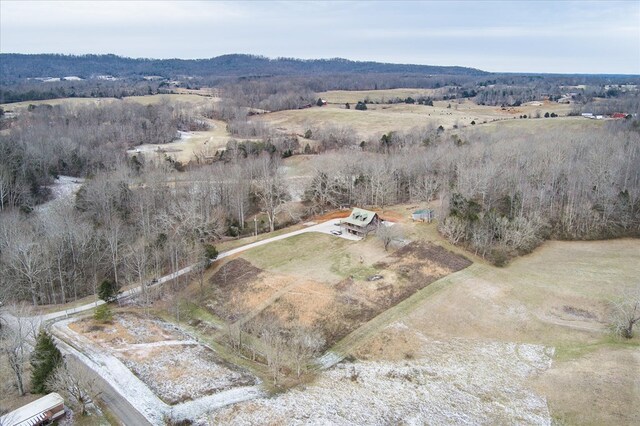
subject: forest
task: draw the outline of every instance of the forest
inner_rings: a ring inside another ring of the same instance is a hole
[[[341,87],[331,77],[275,76],[263,79],[227,80],[219,86],[221,98],[199,107],[169,100],[147,105],[111,99],[91,105],[31,105],[17,113],[2,114],[0,147],[0,294],[38,304],[61,303],[91,294],[106,280],[116,285],[145,280],[204,260],[205,247],[249,232],[247,219],[264,213],[260,231],[267,232],[341,206],[380,208],[396,204],[439,202],[438,225],[443,237],[499,265],[530,251],[547,239],[597,239],[640,236],[640,129],[638,92],[620,87],[612,92],[607,82],[614,77],[549,76],[544,78],[501,76],[490,79],[468,71],[455,77],[444,75],[425,77],[442,90],[433,100],[472,101],[479,105],[511,105],[563,95],[566,81],[590,83],[575,96],[572,115],[587,110],[609,114],[624,110],[628,119],[607,122],[596,128],[550,128],[524,134],[517,126],[499,126],[490,132],[481,126],[445,128],[429,124],[374,136],[360,134],[348,126],[329,122],[309,127],[304,135],[284,132],[264,121],[253,120],[256,112],[297,110],[315,102],[321,89]],[[207,130],[211,119],[223,121],[230,136],[226,146],[208,161],[181,162],[166,154],[164,158],[137,153],[132,155],[126,151],[145,144],[165,145],[179,138],[179,131]],[[51,203],[51,186],[59,175],[86,179],[72,203]],[[286,157],[310,155],[313,172],[302,180],[286,176]],[[350,75],[351,79],[382,88],[391,81],[383,66],[380,74]],[[60,58],[52,64],[80,61],[90,68],[120,58]],[[294,66],[312,69],[319,63],[279,60],[281,74]],[[340,69],[340,61],[323,63],[329,73]],[[216,59],[232,67],[240,58]],[[3,73],[12,72],[11,61],[3,61]],[[135,93],[136,84],[117,82]],[[140,67],[155,65],[153,61],[138,61]],[[250,64],[265,58],[245,58]],[[455,86],[448,83],[452,77],[460,80]],[[78,67],[76,74],[90,72]]]

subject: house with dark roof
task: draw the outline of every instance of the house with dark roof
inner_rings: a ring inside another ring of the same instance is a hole
[[[346,232],[362,237],[365,237],[370,232],[376,230],[381,221],[381,220],[377,213],[359,208],[354,208],[350,216],[345,219],[341,220],[340,225]]]

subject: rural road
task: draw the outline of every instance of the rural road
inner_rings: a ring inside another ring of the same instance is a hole
[[[95,384],[97,389],[101,392],[100,397],[114,415],[119,419],[122,424],[127,426],[131,425],[142,426],[150,425],[152,424],[117,391],[102,377],[89,368],[85,363],[78,359],[76,355],[72,353],[68,353],[65,357],[66,362],[75,366],[86,374],[90,375],[96,379]]]
[[[335,218],[321,223],[312,225],[305,228],[245,245],[234,249],[219,253],[217,260],[243,252],[247,250],[298,235],[311,232],[317,232],[331,235],[330,231],[340,229],[334,224],[339,221]],[[84,305],[55,312],[44,315],[40,318],[44,322],[53,321],[61,318],[65,318],[71,315],[90,310],[106,302],[99,300]],[[191,265],[172,273],[157,279],[157,282],[149,286],[151,288],[156,287],[194,270],[197,265]],[[121,293],[119,298],[123,299],[134,295],[140,292],[140,287],[136,286]],[[358,241],[361,238],[346,233],[335,237]]]

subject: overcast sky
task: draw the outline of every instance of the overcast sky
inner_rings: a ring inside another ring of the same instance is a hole
[[[63,53],[67,54],[110,53],[132,57],[163,58],[208,58],[230,53],[248,53],[274,57],[323,58],[341,57],[351,59],[403,63],[468,66],[490,71],[521,72],[610,73],[640,74],[640,1],[541,1],[455,2],[451,1],[421,2],[363,2],[281,1],[277,2],[145,1],[141,2],[31,1],[0,0],[0,52],[5,53]]]

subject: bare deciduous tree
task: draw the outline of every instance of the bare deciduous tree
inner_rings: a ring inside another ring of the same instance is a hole
[[[297,376],[299,378],[309,362],[316,356],[318,355],[325,342],[321,334],[315,331],[297,325],[292,331],[287,345],[289,350],[290,356],[296,370]]]
[[[636,324],[640,322],[640,284],[635,288],[625,290],[621,299],[613,303],[612,319],[611,323],[614,333],[625,338],[629,339],[633,337],[633,329]]]
[[[12,369],[19,395],[24,395],[26,392],[24,381],[25,373],[25,366],[29,361],[29,357],[41,325],[41,318],[33,315],[33,309],[25,305],[13,305],[5,309],[9,315],[3,318],[4,323],[0,329],[0,346],[7,358],[11,371]]]
[[[376,236],[383,244],[385,251],[387,251],[392,242],[397,241],[402,239],[404,235],[402,227],[398,224],[389,223],[383,222],[378,227],[376,231]]]
[[[270,232],[274,232],[277,216],[280,211],[283,204],[288,200],[289,196],[280,168],[280,159],[274,158],[265,155],[258,159],[257,167],[258,173],[254,182],[254,194],[260,205],[267,215],[269,224]]]
[[[87,414],[87,409],[96,399],[102,393],[97,384],[98,378],[90,373],[85,367],[78,366],[75,362],[71,363],[65,361],[54,371],[47,381],[47,388],[61,393],[66,400],[80,409],[82,415]]]

